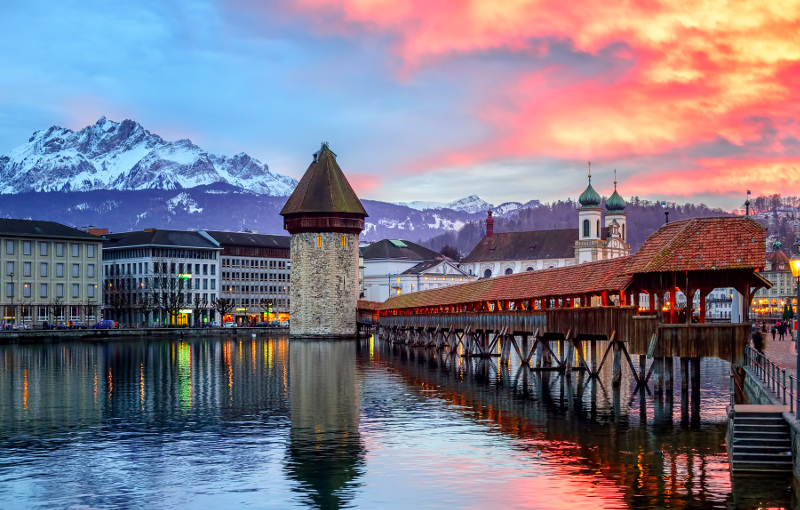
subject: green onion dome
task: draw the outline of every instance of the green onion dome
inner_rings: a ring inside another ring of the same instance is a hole
[[[606,201],[605,206],[608,212],[614,213],[618,213],[623,211],[626,206],[624,199],[619,195],[616,188],[612,195]]]
[[[595,207],[599,206],[601,199],[600,195],[595,191],[591,185],[591,174],[589,177],[589,184],[585,191],[581,194],[578,200],[582,208]]]

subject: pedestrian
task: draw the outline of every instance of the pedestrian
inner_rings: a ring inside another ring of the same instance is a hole
[[[761,326],[761,330],[764,335],[767,333],[766,321],[764,320],[762,320]]]
[[[778,332],[779,340],[782,341],[784,340],[784,336],[786,332],[786,328],[784,322],[779,322],[777,328]]]
[[[764,340],[761,332],[757,329],[753,332],[752,337],[753,345],[754,349],[763,354],[764,352]]]
[[[789,319],[786,321],[787,325],[787,331],[790,342],[793,338],[792,321],[793,323],[792,319]]]
[[[770,330],[772,338],[772,341],[774,341],[776,332],[777,329],[775,324],[772,324]]]

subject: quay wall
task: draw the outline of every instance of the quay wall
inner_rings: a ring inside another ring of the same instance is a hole
[[[0,331],[0,345],[7,344],[40,343],[76,341],[80,342],[103,341],[128,341],[138,339],[169,338],[191,338],[198,337],[239,336],[243,335],[249,337],[255,334],[259,337],[288,334],[288,328],[252,328],[243,327],[239,328],[148,328],[144,329],[60,330]]]

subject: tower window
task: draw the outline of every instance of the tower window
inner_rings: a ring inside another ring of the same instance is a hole
[[[583,221],[583,237],[586,238],[590,236],[590,223],[588,219],[587,219]]]
[[[625,224],[623,224],[622,227],[622,238],[624,242],[625,240]]]
[[[600,222],[601,221],[597,220],[596,225],[596,237],[599,238],[600,238]]]
[[[317,248],[321,248],[321,236],[318,235],[316,239],[316,246]]]

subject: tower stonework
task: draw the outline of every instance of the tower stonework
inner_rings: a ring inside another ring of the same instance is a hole
[[[364,218],[368,216],[361,203],[336,162],[336,155],[324,143],[280,213],[284,218],[284,227],[291,234],[290,247],[291,274],[290,281],[290,337],[327,338],[343,338],[356,336],[356,309],[359,292],[358,238],[364,227]]]

